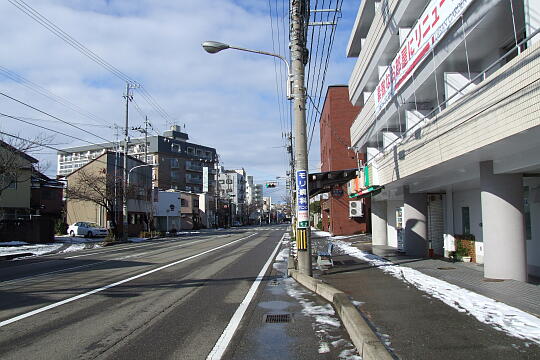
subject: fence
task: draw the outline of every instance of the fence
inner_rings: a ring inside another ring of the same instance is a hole
[[[21,241],[31,243],[48,243],[54,241],[54,220],[48,217],[34,216],[30,219],[0,220],[0,242],[17,241]]]

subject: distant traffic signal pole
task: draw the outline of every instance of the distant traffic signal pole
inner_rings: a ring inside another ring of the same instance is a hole
[[[290,43],[292,68],[294,129],[294,144],[296,180],[296,235],[298,259],[298,272],[311,276],[312,272],[311,244],[310,231],[308,177],[309,179],[306,124],[306,98],[305,77],[305,67],[307,52],[305,45],[305,32],[309,15],[306,0],[291,0],[291,12]]]

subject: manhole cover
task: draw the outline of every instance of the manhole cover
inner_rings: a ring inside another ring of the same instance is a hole
[[[279,284],[280,283],[276,280],[272,280],[271,282],[270,280],[269,286],[278,286]]]
[[[265,314],[263,320],[263,322],[268,323],[288,323],[292,321],[292,314],[290,313],[284,313],[282,314]]]
[[[457,268],[452,267],[439,267],[436,269],[443,270],[453,270]]]
[[[484,278],[483,281],[488,282],[502,282],[505,280],[503,279],[498,279],[488,278]]]

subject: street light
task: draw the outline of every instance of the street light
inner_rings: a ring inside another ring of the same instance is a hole
[[[205,51],[211,54],[214,54],[223,50],[228,49],[233,49],[248,52],[264,55],[275,57],[281,60],[285,63],[287,70],[286,95],[289,100],[293,98],[292,93],[292,75],[290,70],[290,66],[287,60],[281,55],[263,51],[250,49],[234,46],[227,44],[215,41],[206,41],[201,44]]]

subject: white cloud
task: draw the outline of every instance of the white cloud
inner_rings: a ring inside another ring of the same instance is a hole
[[[286,166],[282,145],[281,127],[277,102],[274,63],[271,58],[234,51],[226,51],[213,55],[205,53],[199,44],[205,40],[215,40],[256,49],[273,50],[267,2],[213,0],[203,1],[130,0],[90,1],[43,0],[28,2],[49,19],[116,67],[143,84],[177,123],[186,125],[192,140],[216,148],[227,166],[242,166],[257,179],[285,174]],[[0,29],[3,36],[0,66],[10,69],[54,92],[106,120],[108,125],[122,124],[124,107],[123,100],[124,84],[49,32],[7,2],[1,2],[0,8],[3,18]],[[328,75],[328,84],[347,82],[353,62],[344,60],[344,50],[357,7],[344,3],[344,15],[338,32]],[[2,91],[69,121],[83,123],[89,120],[5,78],[0,75],[0,87]],[[42,131],[30,126],[0,118],[0,128],[29,137]],[[0,105],[5,113],[40,118],[44,116],[0,97]],[[167,125],[136,92],[135,100],[150,117],[155,128],[161,133]],[[100,140],[67,126],[48,121],[39,123],[91,141]],[[113,140],[114,132],[109,128],[88,127],[89,131]],[[75,145],[83,143],[57,135],[56,143]],[[133,125],[141,124],[141,117],[132,106],[130,119]],[[311,149],[312,158],[318,163],[318,132]],[[54,162],[54,155],[47,154],[36,157]]]

